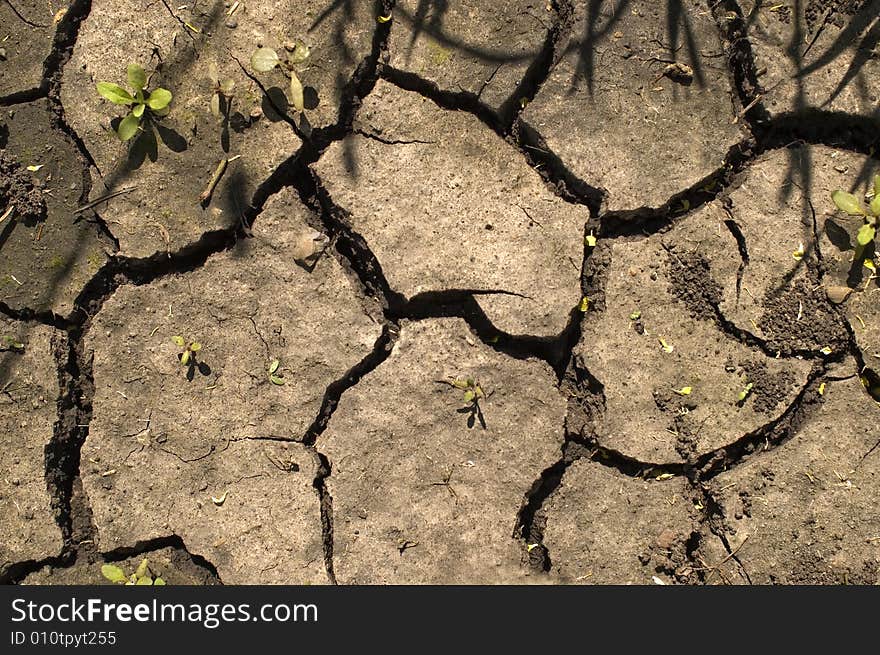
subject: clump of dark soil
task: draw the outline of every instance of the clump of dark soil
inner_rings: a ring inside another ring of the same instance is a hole
[[[21,165],[18,161],[7,155],[5,151],[0,151],[0,204],[1,202],[0,213],[4,213],[10,206],[14,208],[15,215],[29,223],[36,222],[46,217],[46,204],[41,190],[36,188],[30,175]]]
[[[782,373],[770,374],[764,362],[744,362],[741,367],[747,382],[753,384],[749,397],[756,412],[767,413],[771,411],[785,399],[787,389],[786,376]]]
[[[801,280],[774,296],[766,297],[763,304],[764,312],[758,323],[768,338],[768,345],[784,355],[788,355],[795,351],[819,350],[828,346],[834,353],[847,348],[848,334],[842,318],[829,304],[821,288],[814,290],[808,280]]]
[[[711,276],[709,262],[699,253],[690,251],[684,252],[678,252],[673,248],[668,250],[668,261],[671,293],[684,303],[688,309],[692,318],[707,320],[714,320],[717,316],[717,308],[722,298],[722,288]]]

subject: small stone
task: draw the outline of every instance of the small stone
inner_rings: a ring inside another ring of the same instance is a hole
[[[665,550],[670,549],[674,544],[676,540],[676,532],[668,527],[661,532],[656,541],[657,546]]]
[[[316,231],[309,231],[298,236],[293,248],[293,253],[294,261],[301,266],[308,269],[312,268],[320,257],[329,243],[329,238],[325,235]]]
[[[237,28],[238,24],[236,19],[232,18],[230,18],[225,22],[225,26],[230,29],[234,29]]]
[[[829,301],[835,304],[841,304],[847,299],[852,292],[851,288],[844,286],[830,286],[826,288],[826,295]]]
[[[19,478],[15,477],[17,478],[12,478],[10,481],[13,486],[19,486],[21,482]]]

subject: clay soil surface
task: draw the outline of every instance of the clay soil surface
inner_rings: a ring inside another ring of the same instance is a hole
[[[880,193],[880,0],[615,0],[418,1],[412,0],[199,0],[185,5],[147,0],[20,1],[0,5],[0,566],[2,583],[101,584],[103,563],[133,572],[143,560],[169,584],[877,584],[880,578],[880,284],[874,241],[858,245],[864,218],[838,211],[830,196],[840,189],[868,204]],[[128,65],[144,67],[146,94],[170,90],[170,108],[142,107],[134,137],[123,142],[116,133],[130,108],[101,98],[99,81],[129,86]],[[280,67],[260,72],[251,61],[258,47],[276,52]]]

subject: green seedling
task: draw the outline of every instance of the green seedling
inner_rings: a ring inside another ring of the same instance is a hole
[[[221,80],[216,65],[212,62],[209,66],[209,78],[212,88],[212,93],[210,103],[210,112],[218,119],[228,112],[229,105],[232,98],[235,85],[235,81],[230,78]]]
[[[123,142],[133,138],[138,131],[148,109],[154,116],[163,116],[167,114],[172,100],[172,93],[165,88],[158,88],[149,93],[145,91],[148,81],[146,73],[142,67],[136,64],[130,64],[127,68],[127,77],[129,85],[134,89],[132,94],[120,86],[109,82],[98,82],[96,87],[99,94],[112,103],[129,107],[130,111],[118,126],[117,134]]]
[[[125,585],[144,585],[161,586],[167,584],[161,577],[155,576],[149,568],[148,558],[144,558],[136,569],[131,575],[127,575],[122,568],[111,564],[104,564],[101,568],[101,572],[104,578],[116,584]]]
[[[278,385],[280,386],[285,384],[285,381],[283,377],[283,373],[279,372],[280,366],[280,360],[274,358],[269,364],[267,370],[268,378],[272,384]]]
[[[857,243],[861,250],[874,240],[877,230],[880,225],[880,174],[874,177],[873,189],[866,197],[869,201],[867,211],[859,198],[852,194],[839,190],[832,193],[832,199],[837,208],[852,216],[859,216],[863,218],[863,223],[857,234]]]
[[[179,356],[180,363],[183,365],[188,365],[195,360],[195,353],[201,350],[202,346],[199,342],[191,342],[187,346],[185,339],[181,336],[173,336],[172,340],[178,347],[185,348],[183,352]]]
[[[737,400],[737,404],[742,405],[748,397],[752,392],[755,383],[749,382],[745,386],[738,395]]]
[[[448,385],[464,392],[463,399],[465,406],[456,411],[459,413],[468,413],[467,426],[472,429],[478,420],[483,430],[487,427],[480,403],[481,401],[489,398],[494,392],[486,393],[480,384],[472,378],[465,379],[457,379],[437,381],[439,383]]]
[[[283,60],[274,49],[265,47],[257,49],[251,57],[251,64],[254,70],[263,73],[270,72],[277,67],[290,78],[289,87],[291,104],[297,112],[304,112],[304,88],[296,72],[296,67],[302,64],[309,58],[310,49],[302,40],[296,40],[291,47],[285,47],[290,54]]]
[[[24,351],[24,344],[13,337],[6,335],[8,336],[3,336],[0,340],[3,346],[0,351],[11,351],[20,353]]]

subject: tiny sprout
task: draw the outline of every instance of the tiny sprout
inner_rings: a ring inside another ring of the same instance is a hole
[[[258,72],[266,73],[271,71],[277,67],[290,77],[289,89],[290,93],[290,101],[295,110],[299,112],[304,112],[304,89],[294,67],[305,62],[310,57],[310,48],[302,40],[296,40],[292,45],[285,48],[291,52],[287,59],[281,59],[274,49],[265,47],[259,48],[254,52],[251,58],[251,66]]]
[[[585,237],[585,245],[593,249],[597,244],[597,239],[591,230],[590,234]]]
[[[818,388],[818,391],[819,395],[824,395],[826,387],[826,382],[821,382]]]
[[[641,313],[640,311],[636,311],[632,313],[631,313],[629,317],[631,321],[635,321],[640,319],[641,317]]]
[[[852,216],[861,216],[864,221],[857,233],[857,241],[859,248],[864,248],[874,240],[880,221],[880,175],[875,175],[872,192],[869,194],[870,200],[867,211],[863,206],[861,200],[852,194],[839,190],[832,193],[832,199],[837,208]]]
[[[692,392],[692,387],[690,386],[686,386],[679,389],[673,389],[674,393],[675,393],[681,396],[686,396],[691,394]]]
[[[750,382],[745,385],[742,391],[738,395],[738,403],[742,404],[752,392],[755,383]]]
[[[827,356],[831,355],[833,351],[830,347],[826,346],[822,348],[821,348],[819,352],[824,355]]]
[[[98,82],[96,86],[97,90],[100,95],[114,104],[123,105],[131,108],[130,112],[119,124],[117,134],[122,141],[126,141],[132,138],[136,134],[145,115],[146,108],[155,116],[165,116],[168,112],[172,97],[171,92],[163,88],[158,88],[145,94],[145,88],[148,82],[145,70],[137,64],[130,64],[127,68],[127,74],[128,82],[134,92],[134,96],[118,85],[107,82]]]
[[[584,313],[588,311],[589,307],[589,300],[587,296],[584,296],[581,300],[578,306],[579,311]]]
[[[480,405],[480,401],[489,398],[494,392],[486,393],[480,384],[472,378],[462,379],[442,380],[436,382],[442,384],[446,384],[460,390],[464,391],[463,400],[466,405],[458,410],[459,413],[465,413],[469,414],[467,424],[469,428],[473,428],[474,424],[478,420],[482,428],[486,429],[486,423]]]
[[[805,253],[805,248],[803,243],[800,243],[798,247],[792,254],[793,260],[800,261],[803,257]]]
[[[0,348],[0,351],[24,352],[25,345],[13,337],[9,336],[3,336],[2,339],[3,348]]]
[[[388,15],[381,15],[377,17],[377,21],[381,24],[387,23],[387,22],[391,21],[393,15],[389,13]]]
[[[663,338],[658,338],[659,342],[663,351],[667,353],[671,353],[674,351],[674,347],[666,342]]]
[[[199,342],[190,342],[188,346],[182,336],[173,336],[172,340],[177,346],[186,349],[179,355],[180,363],[183,365],[187,365],[195,359],[194,354],[200,350],[201,350],[202,346]]]
[[[155,576],[149,568],[148,558],[144,558],[134,572],[130,575],[126,575],[123,569],[115,565],[109,564],[102,565],[101,572],[104,578],[116,584],[142,586],[146,585],[155,586],[162,586],[167,584],[161,577]]]
[[[225,105],[224,108],[228,110],[229,102],[233,95],[233,91],[235,86],[235,81],[231,78],[220,80],[218,70],[213,61],[209,66],[209,77],[212,87],[212,94],[210,102],[210,111],[216,118],[221,118],[223,113],[221,109],[221,104]]]
[[[285,379],[284,381],[283,375],[276,375],[276,372],[278,372],[280,367],[280,360],[274,358],[269,364],[267,370],[268,379],[274,384],[280,386],[285,384]]]

